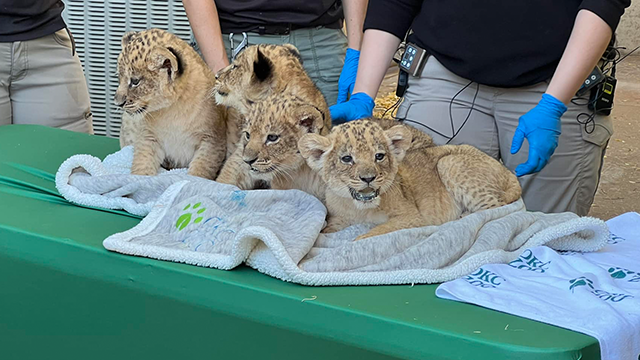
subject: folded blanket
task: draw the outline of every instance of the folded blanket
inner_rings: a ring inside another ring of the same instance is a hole
[[[470,303],[566,328],[593,336],[599,340],[602,360],[619,359],[638,359],[640,355],[640,259],[640,213],[627,213],[606,222],[613,234],[602,251],[586,254],[571,252],[561,255],[546,247],[535,247],[522,253],[519,258],[507,264],[486,265],[463,278],[440,285],[435,294],[442,298]],[[507,324],[504,331],[517,331],[517,329],[509,329]]]
[[[548,214],[527,212],[521,200],[499,208],[482,211],[442,225],[403,230],[355,242],[355,238],[369,230],[371,225],[354,226],[333,234],[321,234],[327,210],[316,198],[296,190],[279,191],[275,190],[242,191],[232,186],[189,176],[183,171],[171,171],[152,177],[129,175],[132,149],[126,148],[104,160],[85,155],[73,156],[62,164],[56,176],[56,184],[61,194],[70,201],[83,205],[125,210],[135,214],[148,215],[134,229],[111,236],[104,241],[105,248],[122,253],[223,269],[230,269],[244,262],[262,272],[280,279],[307,285],[355,285],[433,283],[455,279],[470,274],[487,263],[507,263],[516,259],[527,248],[546,245],[558,250],[594,251],[603,247],[610,233],[604,222],[593,218],[580,218],[572,213]]]

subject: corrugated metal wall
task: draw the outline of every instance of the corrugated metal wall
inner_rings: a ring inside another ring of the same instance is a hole
[[[117,57],[121,49],[120,44],[121,36],[127,31],[148,29],[153,27],[170,31],[187,41],[192,41],[191,30],[181,0],[162,1],[156,0],[145,1],[135,0],[64,0],[66,7],[63,16],[76,41],[78,54],[84,67],[91,99],[95,134],[118,137],[121,122],[120,115],[112,100],[118,85],[116,70]]]

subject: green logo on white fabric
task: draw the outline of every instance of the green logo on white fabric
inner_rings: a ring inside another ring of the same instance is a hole
[[[626,241],[626,239],[618,236],[612,233],[611,233],[609,238],[607,239],[607,243],[611,245],[617,244],[621,242]]]
[[[527,248],[520,256],[519,258],[509,263],[509,266],[519,269],[527,270],[535,272],[544,273],[547,269],[551,261],[543,262],[536,258],[532,251]]]
[[[617,267],[609,267],[608,271],[611,277],[615,279],[623,279],[626,281],[633,283],[640,283],[640,273],[628,269]]]
[[[485,288],[495,288],[502,284],[506,280],[502,277],[488,270],[481,268],[469,275],[464,278],[468,283],[474,286]]]
[[[628,298],[633,298],[633,296],[631,295],[619,293],[612,293],[596,288],[592,280],[586,277],[582,276],[569,281],[570,284],[569,289],[573,293],[575,293],[575,289],[584,288],[593,294],[600,299],[604,301],[608,301],[616,303],[624,300]]]
[[[192,206],[189,204],[182,210],[186,212],[180,216],[177,220],[175,225],[179,232],[186,227],[191,223],[192,217],[194,218],[193,223],[194,224],[200,223],[204,218],[200,215],[206,211],[206,208],[200,208],[201,204],[200,201]]]
[[[571,284],[569,288],[574,293],[574,289],[582,286],[586,286],[592,290],[594,289],[593,285],[593,281],[585,277],[581,277],[574,279],[570,280],[570,284]]]

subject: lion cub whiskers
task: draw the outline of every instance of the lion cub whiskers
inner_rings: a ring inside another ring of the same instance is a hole
[[[256,188],[256,183],[261,181],[269,184],[270,188],[277,189],[299,189],[322,199],[324,187],[319,176],[308,167],[298,150],[297,143],[302,136],[309,133],[320,134],[324,128],[324,117],[318,108],[293,95],[278,95],[252,104],[247,113],[240,141],[234,153],[224,165],[219,176],[216,181],[235,185],[247,190]]]
[[[122,37],[122,50],[118,58],[118,71],[119,83],[114,102],[123,109],[120,142],[121,146],[134,145],[134,155],[131,172],[137,175],[156,175],[161,165],[170,168],[188,167],[189,174],[210,179],[215,178],[225,158],[228,145],[226,113],[225,109],[215,104],[210,92],[214,85],[214,76],[199,55],[185,42],[173,34],[157,29],[150,29],[139,32],[129,32]]]
[[[298,144],[301,154],[311,168],[319,173],[326,186],[325,202],[328,210],[328,222],[325,232],[337,231],[356,223],[372,223],[378,226],[357,239],[375,236],[406,228],[435,225],[454,220],[473,212],[500,206],[516,201],[520,197],[521,189],[516,177],[497,161],[473,147],[464,145],[433,146],[429,136],[404,125],[391,126],[387,120],[360,120],[339,125],[326,137],[315,134],[308,134],[302,137]]]

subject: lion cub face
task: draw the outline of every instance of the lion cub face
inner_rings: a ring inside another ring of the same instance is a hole
[[[295,46],[289,44],[281,45],[272,45],[262,44],[250,46],[243,50],[230,65],[220,70],[216,75],[216,84],[214,90],[215,99],[218,104],[233,107],[242,113],[246,112],[251,104],[267,97],[273,88],[277,86],[277,77],[280,72],[286,73],[288,67],[302,68],[301,56]]]
[[[301,138],[298,144],[300,152],[311,168],[318,172],[327,185],[327,189],[340,197],[352,199],[358,208],[366,208],[377,207],[380,202],[380,195],[386,192],[392,185],[398,170],[398,166],[411,143],[411,134],[402,126],[395,126],[385,131],[376,123],[366,120],[360,120],[343,124],[334,128],[327,137],[313,134],[308,134]]]
[[[122,49],[117,61],[119,85],[116,91],[114,102],[130,115],[139,115],[161,109],[171,105],[175,100],[177,94],[174,88],[174,83],[177,77],[181,76],[184,70],[180,50],[166,44],[175,36],[165,31],[157,29],[151,29],[139,32],[129,32],[122,37]]]
[[[319,133],[323,127],[324,120],[320,111],[315,107],[307,104],[296,98],[284,97],[273,97],[252,105],[247,114],[241,141],[243,161],[248,164],[253,177],[263,180],[270,181],[276,175],[295,176],[295,172],[304,164],[304,159],[300,156],[297,146],[299,139],[304,135],[310,133]]]

